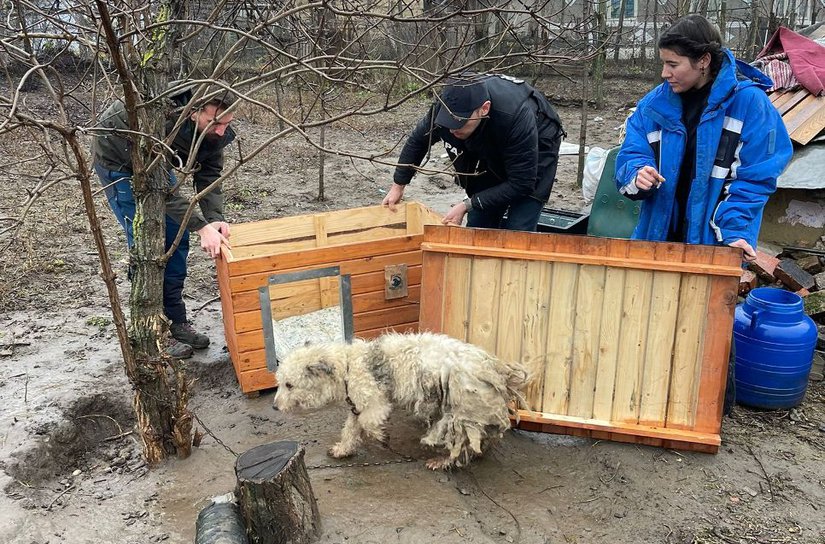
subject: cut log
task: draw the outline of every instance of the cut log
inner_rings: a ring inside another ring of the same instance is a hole
[[[237,480],[236,494],[251,544],[307,544],[316,540],[321,531],[319,511],[304,461],[304,450],[295,441],[283,441],[258,446],[238,456],[235,469]]]

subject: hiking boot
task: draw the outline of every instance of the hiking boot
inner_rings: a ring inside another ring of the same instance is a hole
[[[193,356],[193,349],[191,345],[179,341],[174,338],[170,337],[166,347],[164,350],[165,354],[173,358],[180,359],[186,359]]]
[[[208,347],[210,342],[209,338],[205,335],[195,331],[190,322],[185,322],[181,323],[172,323],[170,326],[170,333],[173,338],[190,346],[195,349],[203,349]]]

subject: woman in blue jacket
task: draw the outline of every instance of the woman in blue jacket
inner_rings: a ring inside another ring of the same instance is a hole
[[[645,95],[628,121],[626,138],[617,157],[616,179],[620,192],[632,199],[644,199],[639,221],[632,237],[637,239],[684,242],[689,244],[726,245],[742,248],[746,260],[753,260],[764,206],[776,187],[776,180],[791,158],[792,146],[781,118],[765,94],[772,81],[756,69],[734,58],[730,50],[723,48],[719,31],[703,16],[690,15],[676,21],[659,39],[663,83]]]

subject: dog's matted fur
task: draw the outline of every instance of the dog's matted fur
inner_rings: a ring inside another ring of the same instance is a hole
[[[279,385],[274,401],[276,409],[287,411],[295,408],[314,409],[336,401],[347,401],[352,409],[342,431],[341,440],[328,451],[332,457],[343,458],[354,454],[364,432],[380,442],[385,440],[384,426],[393,406],[401,407],[427,423],[428,431],[421,439],[422,444],[448,450],[445,457],[428,461],[427,466],[433,469],[462,466],[481,453],[490,440],[498,438],[510,427],[509,415],[513,414],[513,402],[524,406],[524,399],[518,390],[528,382],[528,373],[520,364],[503,362],[476,346],[439,334],[392,334],[384,335],[370,342],[356,341],[352,344],[318,344],[295,349],[284,358],[276,372]]]

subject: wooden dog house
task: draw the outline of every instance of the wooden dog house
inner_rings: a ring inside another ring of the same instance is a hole
[[[405,331],[418,330],[423,231],[425,224],[440,223],[440,217],[418,203],[405,203],[394,212],[383,206],[377,206],[232,225],[232,249],[224,247],[217,268],[226,342],[242,391],[248,393],[276,387],[275,375],[267,369],[259,288],[267,285],[272,274],[336,266],[351,278],[354,335],[367,339],[388,330]],[[310,292],[296,288],[291,302],[294,314],[324,307],[324,290]],[[270,286],[273,315],[287,315],[291,312],[285,306],[282,286]],[[388,293],[388,282],[392,279],[399,283],[398,295]]]

